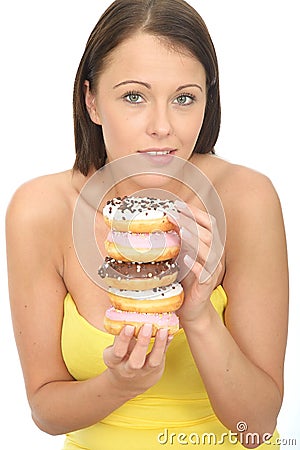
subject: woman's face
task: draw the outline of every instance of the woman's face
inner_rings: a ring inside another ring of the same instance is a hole
[[[191,155],[200,132],[204,117],[206,101],[206,80],[205,71],[201,63],[187,52],[173,49],[158,38],[144,33],[138,33],[118,46],[112,53],[104,70],[99,77],[95,93],[91,93],[88,87],[86,93],[86,103],[92,120],[96,123],[102,125],[108,160],[110,162],[127,155],[138,154],[145,160],[145,166],[149,161],[159,166],[168,164],[174,155],[188,160]]]

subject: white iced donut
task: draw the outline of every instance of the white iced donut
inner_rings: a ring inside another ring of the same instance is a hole
[[[160,230],[161,231],[166,231],[176,229],[176,226],[173,222],[169,221],[167,214],[171,214],[177,211],[173,201],[169,200],[161,200],[156,198],[146,197],[126,197],[122,198],[118,197],[108,201],[103,210],[103,216],[106,223],[112,228],[119,231],[127,231],[135,233],[147,233]]]
[[[179,309],[183,301],[184,296],[181,284],[176,282],[168,286],[157,287],[149,290],[133,291],[114,288],[109,288],[108,294],[111,302],[114,307],[119,310],[125,311],[145,313],[160,313],[173,312]]]

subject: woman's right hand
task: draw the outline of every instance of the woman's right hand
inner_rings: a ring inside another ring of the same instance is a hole
[[[158,382],[164,371],[166,349],[171,339],[168,335],[168,329],[160,329],[157,333],[150,353],[148,350],[151,338],[152,325],[146,323],[140,330],[137,338],[134,337],[134,327],[130,325],[126,325],[118,336],[115,337],[114,344],[105,349],[103,355],[104,362],[108,368],[112,383],[123,393],[125,392],[130,394],[134,397],[142,393]]]

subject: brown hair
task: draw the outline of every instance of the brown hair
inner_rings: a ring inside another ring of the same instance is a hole
[[[73,100],[76,157],[74,168],[87,175],[91,168],[99,169],[105,164],[106,152],[101,126],[92,122],[86,108],[84,91],[83,87],[85,80],[89,80],[91,92],[95,88],[99,75],[103,70],[110,54],[117,46],[137,32],[140,31],[166,39],[172,46],[185,48],[201,62],[206,72],[207,100],[205,115],[201,131],[194,149],[195,153],[214,153],[214,146],[219,134],[221,114],[220,104],[218,64],[214,47],[205,23],[194,8],[193,8],[183,0],[115,0],[104,13],[96,25],[89,38],[76,75]]]

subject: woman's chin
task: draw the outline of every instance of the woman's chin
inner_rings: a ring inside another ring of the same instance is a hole
[[[165,175],[151,174],[153,173],[149,174],[145,174],[133,176],[130,180],[136,184],[138,186],[142,188],[160,188],[165,187],[171,184],[172,183],[172,179]]]

